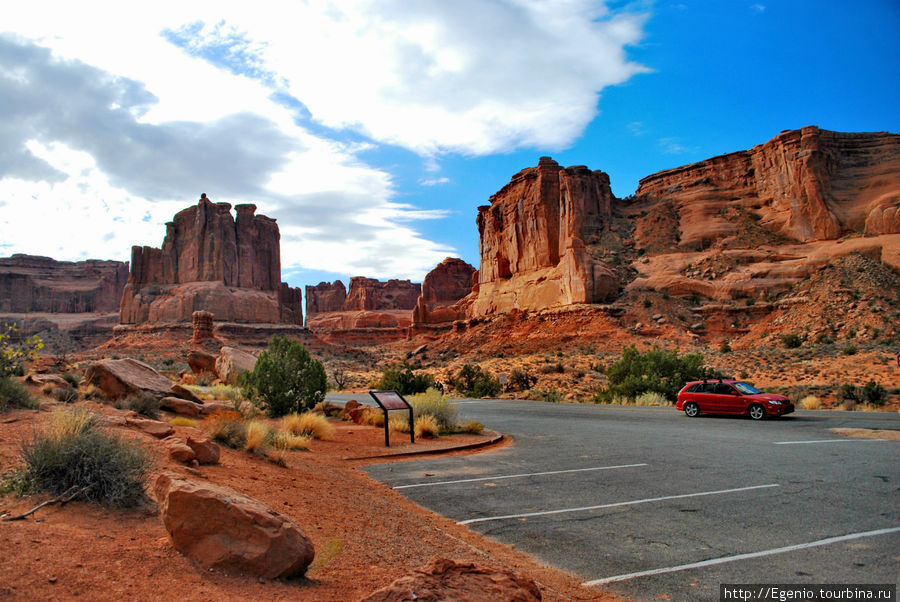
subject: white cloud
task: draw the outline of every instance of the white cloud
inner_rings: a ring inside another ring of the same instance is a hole
[[[283,266],[389,277],[422,275],[454,250],[424,239],[414,227],[416,221],[445,215],[396,203],[391,175],[360,160],[360,153],[384,142],[405,147],[424,156],[424,187],[448,182],[437,174],[440,153],[486,154],[526,146],[554,149],[571,144],[595,115],[599,92],[644,70],[625,58],[625,47],[641,40],[643,15],[610,13],[603,3],[581,0],[534,3],[527,0],[385,0],[278,2],[156,2],[151,10],[137,11],[124,2],[47,2],[33,0],[5,13],[0,31],[0,85],[0,201],[4,234],[2,251],[41,253],[68,260],[87,256],[127,259],[131,244],[161,244],[163,223],[205,191],[215,200],[257,203],[260,212],[277,218],[283,234]],[[354,142],[340,141],[352,129]]]

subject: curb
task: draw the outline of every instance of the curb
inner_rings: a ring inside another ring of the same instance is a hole
[[[425,450],[417,450],[401,451],[393,453],[378,454],[363,456],[344,457],[343,460],[347,461],[377,459],[384,459],[413,456],[422,455],[432,455],[463,450],[467,450],[476,449],[489,446],[498,443],[504,439],[503,435],[494,431],[488,431],[491,435],[485,440],[472,443],[458,445],[450,447],[436,448]]]

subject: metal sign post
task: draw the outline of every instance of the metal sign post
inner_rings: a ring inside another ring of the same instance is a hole
[[[389,421],[388,412],[391,410],[407,410],[409,418],[409,427],[411,442],[415,443],[414,427],[413,408],[397,391],[369,391],[370,395],[384,412],[385,447],[390,447],[389,438]]]

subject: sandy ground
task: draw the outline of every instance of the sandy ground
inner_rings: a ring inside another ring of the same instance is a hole
[[[528,575],[538,583],[545,600],[618,600],[598,590],[582,588],[577,577],[545,566],[510,547],[484,537],[416,505],[366,475],[359,466],[380,460],[349,460],[345,458],[384,453],[383,430],[337,422],[333,440],[313,442],[310,451],[289,452],[287,467],[276,466],[259,455],[223,448],[220,465],[191,468],[170,461],[154,438],[123,428],[115,431],[140,441],[155,453],[158,471],[170,470],[233,488],[263,502],[301,525],[315,545],[317,556],[305,579],[271,581],[201,569],[174,549],[151,500],[143,509],[121,511],[79,502],[44,507],[26,520],[0,523],[0,598],[15,600],[87,598],[93,600],[135,599],[234,600],[290,599],[309,600],[356,600],[438,557],[477,563],[493,569],[508,569]],[[20,447],[48,417],[52,406],[41,411],[15,410],[0,416],[0,472],[8,472],[18,464]],[[47,497],[0,497],[0,514],[16,514],[27,511]],[[392,452],[411,448],[404,435],[392,434]],[[447,444],[446,438],[441,444],[416,443],[416,450]],[[187,434],[189,427],[178,427],[179,435]],[[466,443],[479,439],[468,435]]]

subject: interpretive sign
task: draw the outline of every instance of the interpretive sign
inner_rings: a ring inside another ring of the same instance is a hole
[[[391,410],[407,410],[409,418],[409,429],[411,442],[415,443],[413,410],[412,407],[397,391],[369,391],[370,395],[384,412],[385,445],[389,448],[389,417],[388,412]]]

